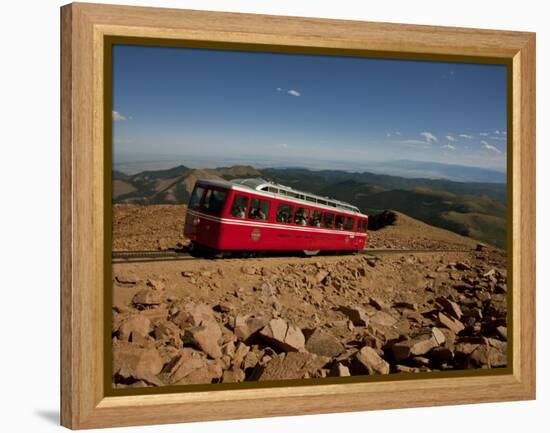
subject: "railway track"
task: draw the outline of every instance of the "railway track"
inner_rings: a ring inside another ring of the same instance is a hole
[[[205,257],[194,257],[188,251],[171,250],[159,251],[152,250],[148,251],[112,251],[112,262],[115,263],[164,261],[190,260],[199,259],[205,259]],[[435,253],[455,253],[472,252],[472,249],[459,249],[455,250],[443,249],[365,249],[358,252],[359,255],[365,255],[404,254]],[[265,254],[255,258],[280,257],[285,256],[281,254]],[[321,254],[310,258],[334,255],[335,254]]]

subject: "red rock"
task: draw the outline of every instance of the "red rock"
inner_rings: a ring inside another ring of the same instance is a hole
[[[245,379],[245,375],[244,371],[239,368],[234,367],[232,368],[224,371],[223,374],[222,379],[222,383],[232,383],[243,382]]]
[[[304,349],[305,345],[305,338],[300,329],[282,319],[272,319],[267,326],[260,330],[259,335],[286,352],[297,351]]]
[[[331,334],[320,329],[321,328],[316,328],[307,339],[305,347],[310,353],[314,353],[318,355],[330,357],[335,357],[344,351],[344,348],[338,339]]]
[[[151,322],[148,318],[141,315],[136,315],[131,317],[127,320],[123,322],[120,326],[118,330],[118,336],[119,340],[124,341],[140,342],[144,340],[148,335],[151,330]]]
[[[507,360],[506,351],[503,351],[491,346],[485,345],[480,345],[468,356],[468,361],[475,366],[480,367],[484,366],[490,368],[499,367],[503,367],[507,365]]]
[[[185,331],[185,338],[191,341],[196,346],[212,358],[220,358],[222,355],[220,344],[222,333],[218,324],[214,321],[203,321],[200,326],[189,328]]]
[[[410,340],[406,340],[396,343],[391,347],[394,358],[397,363],[410,357],[413,356],[423,355],[427,353],[432,349],[438,346],[439,344],[431,332],[429,333],[424,333],[417,336]]]
[[[117,373],[123,377],[127,378],[131,377],[135,379],[154,380],[152,377],[160,373],[163,367],[163,361],[158,351],[154,348],[145,348],[135,343],[117,342],[112,345],[113,351],[113,373]]]
[[[235,322],[234,332],[238,339],[245,341],[258,331],[268,324],[271,318],[266,315],[257,315],[259,316],[252,315],[248,315],[244,316],[240,315],[236,317]]]
[[[132,301],[134,305],[139,306],[147,306],[158,305],[162,303],[162,297],[161,292],[151,288],[146,288],[138,292],[134,297]]]
[[[376,325],[390,327],[394,325],[397,321],[394,317],[387,313],[383,311],[377,311],[374,315],[370,317],[370,322]]]
[[[168,384],[174,385],[195,384],[206,384],[211,383],[215,380],[220,380],[223,373],[220,360],[213,361],[206,359],[204,353],[198,351],[190,348],[185,348],[180,350],[176,356],[165,366],[159,376]]]
[[[178,347],[182,345],[181,336],[181,331],[179,327],[172,322],[166,320],[164,321],[159,321],[155,326],[154,333],[155,339],[172,343],[174,346]]]
[[[261,367],[255,375],[258,381],[290,379],[301,379],[312,376],[328,362],[329,358],[319,356],[305,352],[289,352],[273,356],[271,360],[268,361],[266,365]]]
[[[462,318],[463,314],[461,309],[459,305],[456,303],[444,297],[438,297],[437,302],[441,305],[445,312],[455,319],[459,320]]]
[[[328,375],[330,377],[345,377],[352,376],[348,367],[339,362],[333,364]]]
[[[371,298],[373,297],[369,298],[369,304],[376,308],[376,309],[381,310],[388,309],[389,307],[389,305],[385,302],[382,300],[378,298]]]
[[[369,323],[369,317],[363,309],[359,307],[350,307],[342,306],[338,309],[342,312],[349,318],[354,325],[359,326],[367,326]]]
[[[215,316],[214,313],[210,307],[204,304],[196,304],[189,302],[191,303],[186,303],[180,306],[180,309],[176,315],[171,318],[172,321],[182,329],[189,327],[201,325],[203,321],[208,321],[215,320]]]
[[[379,356],[377,352],[370,347],[366,346],[356,353],[353,363],[354,370],[356,370],[358,374],[367,374],[371,375],[376,374],[389,374],[390,370],[389,363]]]
[[[464,330],[464,325],[459,321],[453,318],[448,316],[443,313],[439,313],[438,315],[438,319],[441,325],[444,326],[452,331],[456,334],[457,334],[463,330]]]
[[[234,366],[240,367],[249,351],[250,351],[250,347],[245,344],[241,342],[240,341],[238,345],[236,348],[234,356],[232,361]]]

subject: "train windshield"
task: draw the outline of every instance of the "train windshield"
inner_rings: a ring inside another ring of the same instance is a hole
[[[352,217],[346,217],[346,219],[344,227],[345,230],[352,230],[354,225],[354,218]]]
[[[211,189],[207,189],[206,193],[204,198],[202,207],[204,211],[214,214],[220,214],[226,199],[227,195],[227,191]]]
[[[200,204],[205,188],[198,186],[196,186],[193,191],[189,202],[189,208],[192,209],[197,209],[200,205]]]

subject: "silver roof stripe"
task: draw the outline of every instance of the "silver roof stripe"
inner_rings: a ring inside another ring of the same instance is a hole
[[[338,212],[345,213],[365,218],[369,216],[356,211],[341,207],[334,207],[321,204],[292,197],[286,195],[273,193],[256,189],[245,185],[223,180],[217,180],[199,179],[195,182],[205,185],[215,186],[234,190],[247,193],[253,193],[262,196],[275,199],[282,200],[298,204],[307,207],[316,207],[330,211],[333,213]],[[312,194],[306,193],[296,190],[290,189],[291,192],[317,198],[321,200],[330,201],[336,204],[345,202],[341,202]],[[282,185],[280,185],[263,181],[262,183],[259,183],[257,187],[272,186],[281,189]]]

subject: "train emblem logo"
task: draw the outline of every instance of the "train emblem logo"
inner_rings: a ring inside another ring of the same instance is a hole
[[[253,229],[250,236],[253,241],[256,241],[260,239],[261,233],[259,229],[255,228],[256,229]]]

